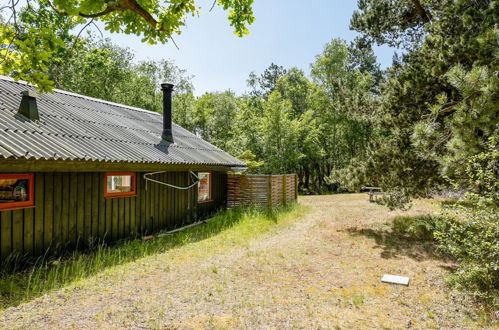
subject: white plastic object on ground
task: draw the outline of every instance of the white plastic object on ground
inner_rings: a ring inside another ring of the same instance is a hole
[[[407,277],[400,276],[394,275],[384,274],[381,280],[381,281],[386,283],[397,284],[408,286],[409,284],[410,279]]]

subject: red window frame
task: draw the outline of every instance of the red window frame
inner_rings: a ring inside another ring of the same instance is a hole
[[[211,172],[206,171],[202,172],[198,172],[198,178],[200,174],[208,174],[209,180],[209,198],[206,200],[199,200],[199,183],[198,186],[198,203],[204,203],[213,202],[213,197],[212,193],[213,181],[212,183],[213,173]]]
[[[29,188],[28,186],[29,192],[29,200],[25,201],[15,202],[4,203],[0,203],[0,211],[15,210],[27,208],[35,208],[34,191],[34,174],[0,174],[0,179],[24,179],[28,180]]]
[[[134,172],[106,172],[104,176],[104,197],[107,198],[129,197],[131,197],[136,196],[137,192],[136,191],[136,173]],[[131,184],[131,191],[129,192],[108,192],[107,189],[107,181],[109,176],[131,176],[132,183]]]

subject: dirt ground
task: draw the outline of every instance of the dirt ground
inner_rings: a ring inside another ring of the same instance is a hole
[[[390,219],[397,215],[420,215],[434,212],[436,206],[430,201],[418,201],[409,212],[389,211],[384,207],[368,203],[366,194],[301,197],[300,203],[311,206],[308,213],[294,222],[281,226],[241,246],[207,251],[202,242],[107,270],[98,275],[16,307],[0,312],[0,327],[11,329],[16,328],[179,328],[273,328],[280,329],[287,328],[480,328],[480,324],[472,306],[444,285],[444,278],[453,264],[443,259],[431,245],[401,239],[390,231]],[[381,276],[388,273],[410,277],[411,281],[408,287],[380,283]]]

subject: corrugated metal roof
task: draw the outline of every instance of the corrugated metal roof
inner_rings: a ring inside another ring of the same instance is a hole
[[[34,87],[23,82],[16,82],[9,77],[0,76],[0,158],[58,160],[83,160],[117,162],[144,163],[234,166],[246,166],[241,161],[177,125],[172,125],[175,144],[162,140],[162,114],[93,98],[60,90],[54,90],[54,94],[42,94],[37,97],[37,104],[41,120],[33,122],[17,114],[22,97],[21,92],[27,90],[34,90]]]

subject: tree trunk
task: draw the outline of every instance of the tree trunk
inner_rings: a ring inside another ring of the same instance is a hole
[[[308,169],[308,167],[305,171],[305,176],[304,189],[309,190],[310,180],[310,175]]]

